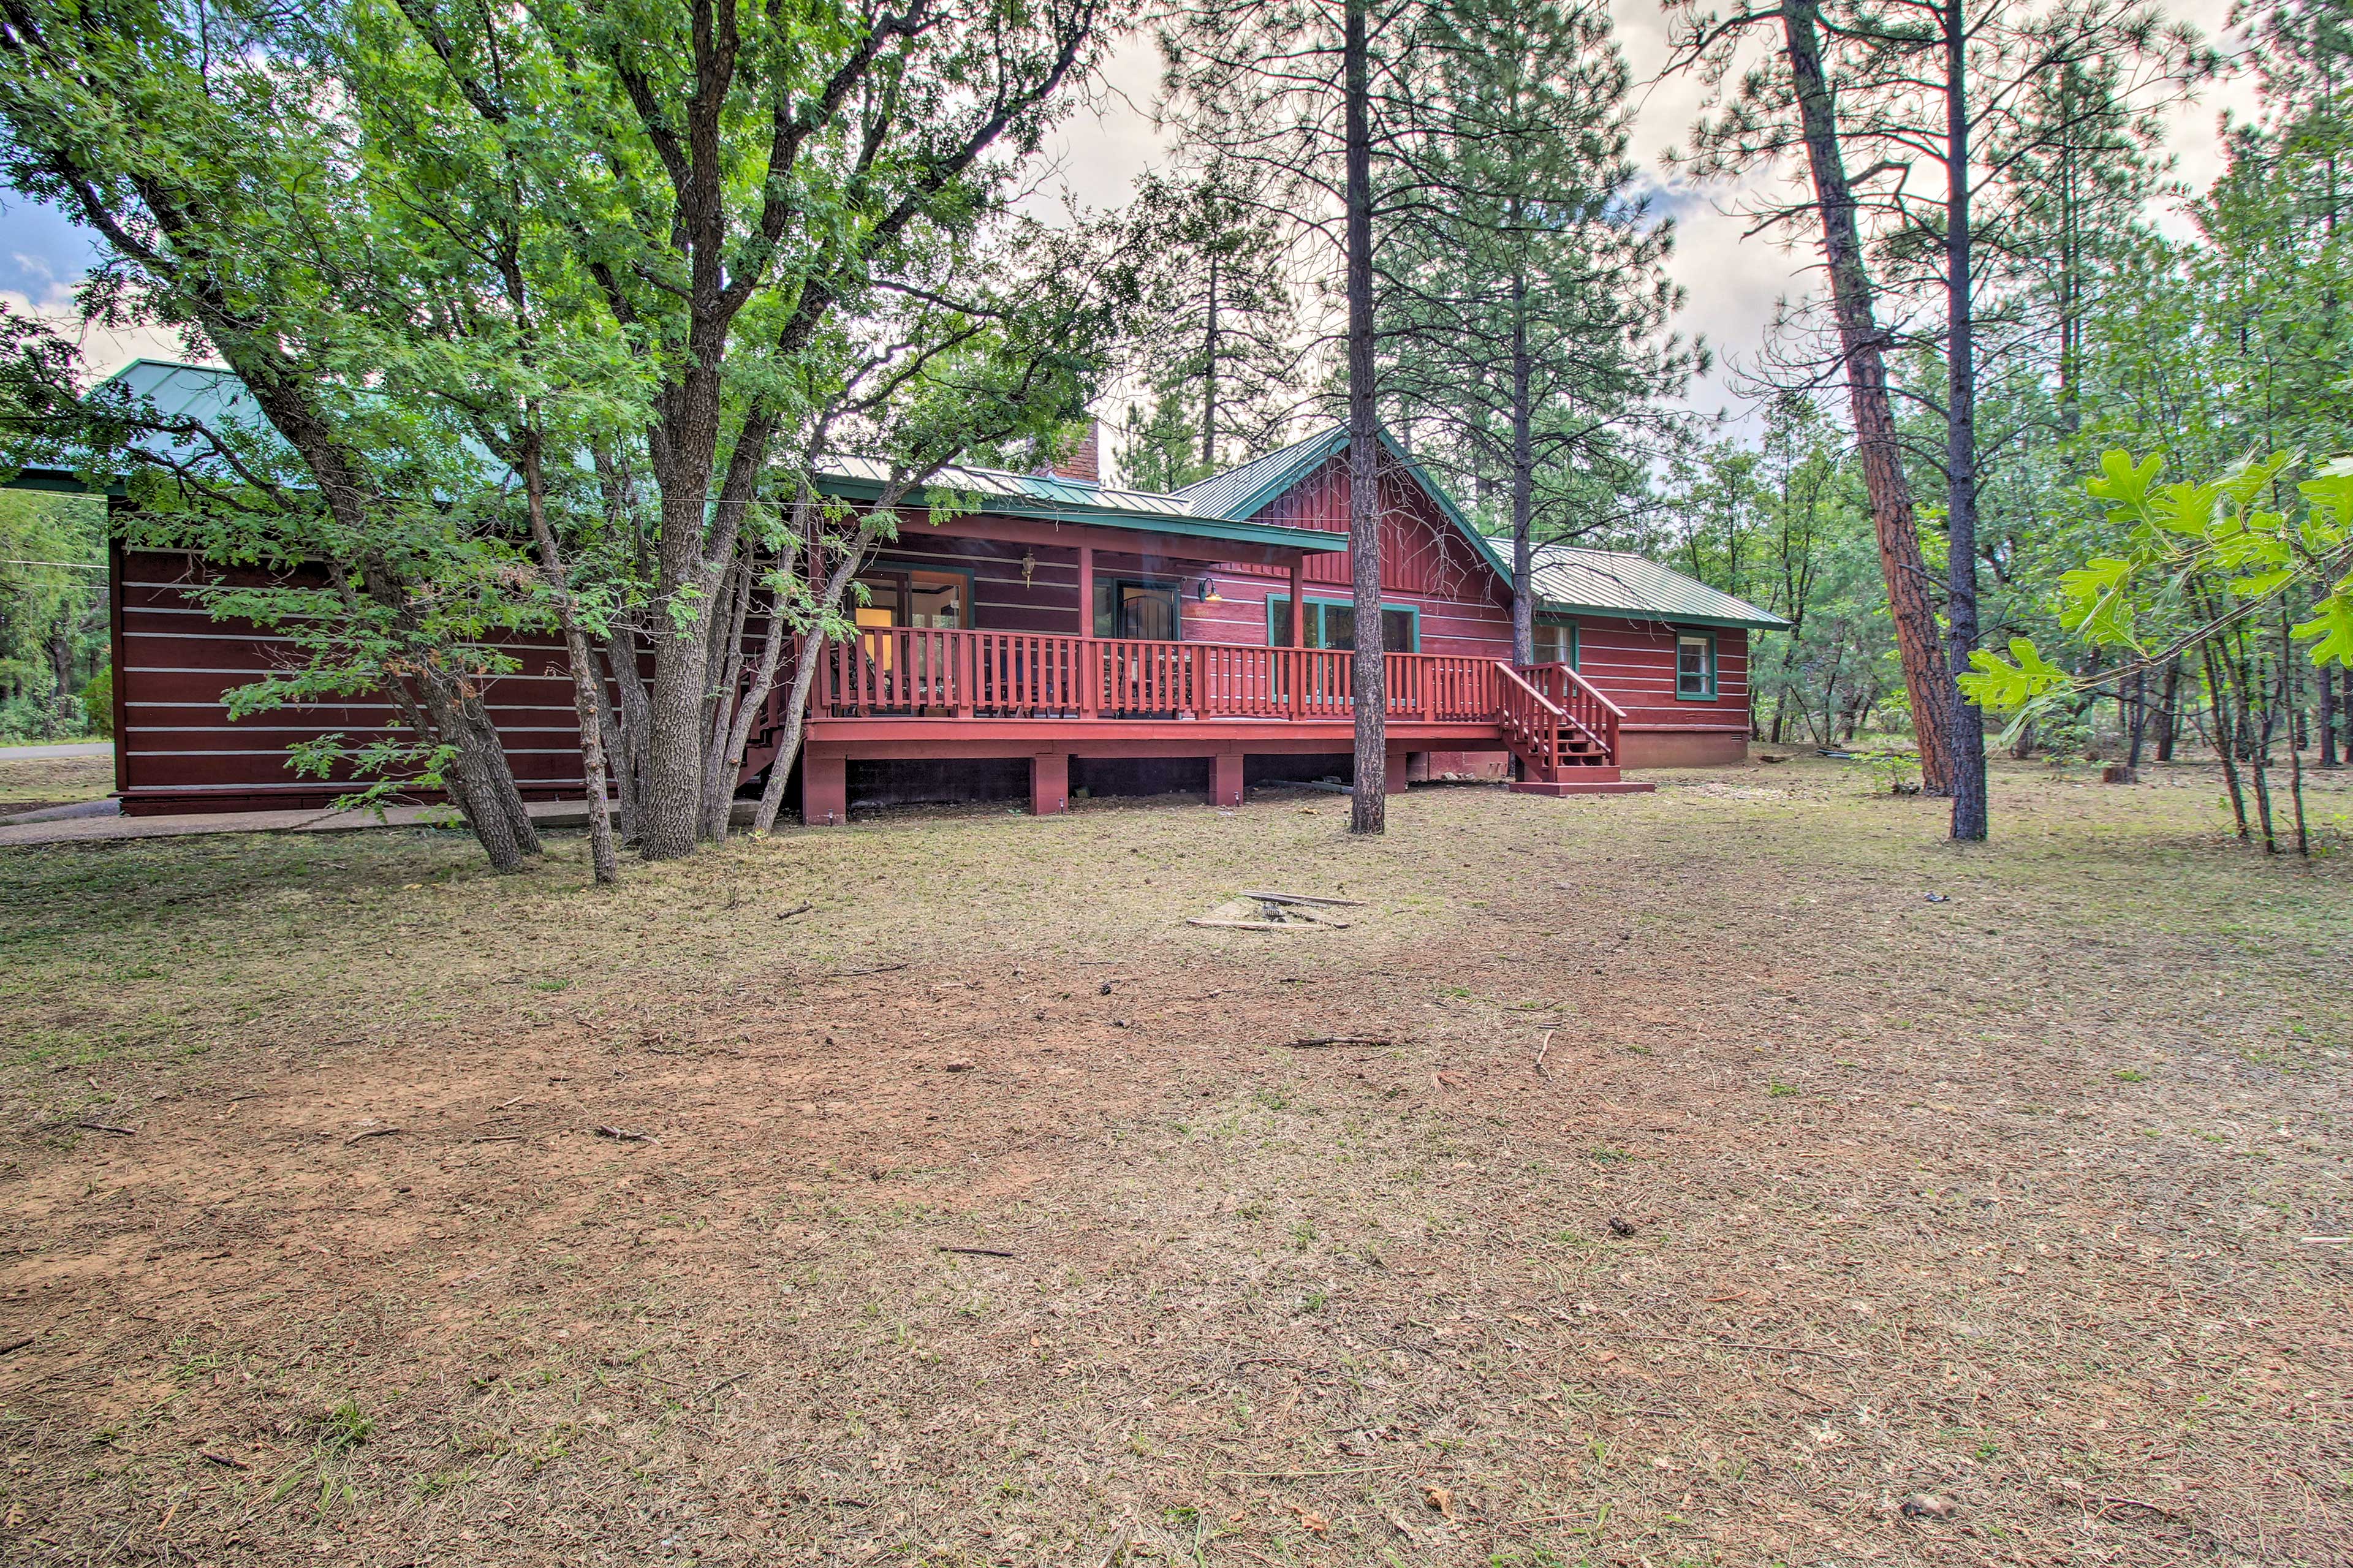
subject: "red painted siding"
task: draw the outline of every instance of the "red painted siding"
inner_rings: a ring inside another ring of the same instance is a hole
[[[1385,601],[1419,609],[1422,652],[1509,658],[1511,651],[1510,588],[1410,477],[1397,471],[1383,479],[1383,575]],[[1746,732],[1748,726],[1747,632],[1736,628],[1717,629],[1718,693],[1711,701],[1679,700],[1675,695],[1676,627],[1660,623],[1583,616],[1578,618],[1579,671],[1627,711],[1627,724],[1637,729]],[[1217,569],[1220,603],[1184,606],[1187,639],[1261,645],[1268,638],[1267,598],[1289,594],[1287,574],[1280,568],[1229,564]],[[1257,521],[1345,533],[1349,477],[1344,454],[1331,459],[1258,514]],[[1309,558],[1303,574],[1305,594],[1312,598],[1345,598],[1351,581],[1351,554],[1343,552]]]
[[[118,784],[132,812],[329,805],[348,781],[296,778],[288,767],[290,743],[337,730],[356,742],[385,733],[392,714],[380,700],[330,702],[228,722],[221,697],[293,656],[290,641],[248,624],[215,621],[189,590],[226,579],[185,552],[118,552],[113,583],[119,733]],[[1384,600],[1419,612],[1419,652],[1503,658],[1510,654],[1509,587],[1410,478],[1399,472],[1384,483]],[[1675,627],[1609,617],[1583,617],[1579,628],[1581,672],[1626,710],[1629,729],[1693,737],[1745,735],[1748,722],[1747,637],[1740,629],[1717,631],[1718,691],[1713,701],[1678,701],[1674,694]],[[1078,598],[1078,548],[968,539],[917,523],[878,559],[881,568],[959,569],[973,575],[974,625],[982,629],[1066,634],[1085,631]],[[492,680],[486,695],[520,784],[532,799],[577,795],[581,783],[570,687],[560,644],[543,637],[500,645],[519,662],[519,672]],[[1098,550],[1097,581],[1138,577],[1178,584],[1185,640],[1261,647],[1269,641],[1268,597],[1289,593],[1288,570],[1248,563],[1216,566]],[[1345,533],[1347,483],[1345,461],[1335,458],[1260,515],[1265,521]],[[1303,576],[1310,598],[1346,597],[1351,563],[1345,552],[1308,557]],[[1207,577],[1218,597],[1204,604],[1197,590]],[[754,648],[762,629],[756,616],[746,635]]]
[[[248,623],[216,620],[187,591],[195,584],[237,580],[238,573],[216,573],[181,552],[117,552],[112,574],[119,633],[114,659],[119,709],[118,784],[132,813],[326,805],[348,787],[348,776],[297,777],[289,767],[289,745],[337,731],[356,743],[385,734],[393,714],[386,704],[373,699],[311,704],[229,722],[221,704],[225,692],[265,676],[294,658],[290,640]],[[563,650],[552,638],[496,645],[519,661],[521,671],[491,682],[487,697],[519,784],[529,799],[579,795],[582,784],[576,725]]]

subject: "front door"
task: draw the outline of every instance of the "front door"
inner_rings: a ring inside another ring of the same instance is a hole
[[[1179,616],[1176,588],[1169,586],[1122,581],[1114,586],[1113,636],[1123,638],[1159,641],[1179,641]]]

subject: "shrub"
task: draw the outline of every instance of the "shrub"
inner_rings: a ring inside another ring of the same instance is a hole
[[[82,688],[80,697],[85,732],[96,736],[111,736],[112,732],[112,691],[111,670],[110,666],[100,668]]]

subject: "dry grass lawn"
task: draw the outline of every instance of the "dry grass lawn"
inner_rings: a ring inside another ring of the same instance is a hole
[[[0,749],[0,817],[51,806],[104,798],[114,789],[113,763],[110,756],[26,759],[10,756],[5,749]]]
[[[2123,788],[2006,770],[1990,847],[1944,845],[1936,802],[1870,796],[1861,772],[1811,762],[1662,776],[1655,796],[1548,802],[1471,788],[1414,791],[1382,842],[1350,842],[1335,796],[1270,793],[1229,814],[1180,802],[1098,803],[1056,820],[976,809],[747,842],[590,890],[577,838],[501,882],[454,836],[411,831],[58,847],[0,856],[1,1557],[33,1563],[1241,1564],[2345,1563],[2353,1560],[2353,1248],[2306,1239],[2353,1235],[2353,858],[2267,862],[2222,839],[2211,773]],[[1182,924],[1241,888],[1271,885],[1366,900],[1347,928],[1265,936]],[[2315,789],[2339,843],[2353,792]]]

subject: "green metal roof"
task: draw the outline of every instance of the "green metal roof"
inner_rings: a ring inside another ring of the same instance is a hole
[[[1547,544],[1536,552],[1534,582],[1543,610],[1555,614],[1589,614],[1763,630],[1786,629],[1788,622],[1641,555]],[[1316,436],[1262,456],[1188,487],[1177,494],[1198,508],[1240,518],[1251,517],[1347,447],[1347,430],[1337,426]],[[1511,566],[1503,551],[1509,544],[1481,533],[1446,491],[1385,429],[1379,436],[1390,457],[1405,468],[1504,582],[1511,581]]]
[[[938,471],[923,497],[976,496],[989,513],[1324,552],[1345,551],[1346,539],[1324,531],[1266,524],[1195,506],[1185,497],[1095,484],[1058,475],[1024,474],[954,464]],[[869,458],[835,458],[816,480],[821,492],[849,500],[869,500],[880,494],[887,480],[887,468]]]
[[[1261,546],[1324,552],[1345,550],[1346,541],[1322,531],[1280,527],[1198,506],[1187,498],[1095,484],[1058,475],[1023,473],[954,465],[942,470],[917,500],[977,497],[987,512],[1082,525],[1103,526]],[[204,423],[268,428],[260,410],[242,384],[227,367],[141,358],[121,369],[106,382],[153,405],[165,416]],[[888,468],[869,458],[843,458],[830,460],[817,477],[819,490],[847,500],[871,499],[882,491]]]
[[[1669,622],[1765,630],[1787,630],[1788,621],[1638,554],[1548,543],[1536,547],[1532,578],[1544,608],[1554,613],[1592,613]]]
[[[262,412],[243,384],[227,367],[142,358],[130,363],[100,384],[103,387],[121,387],[134,396],[151,402],[166,416],[195,419],[209,424],[229,422],[249,426],[262,424]]]

